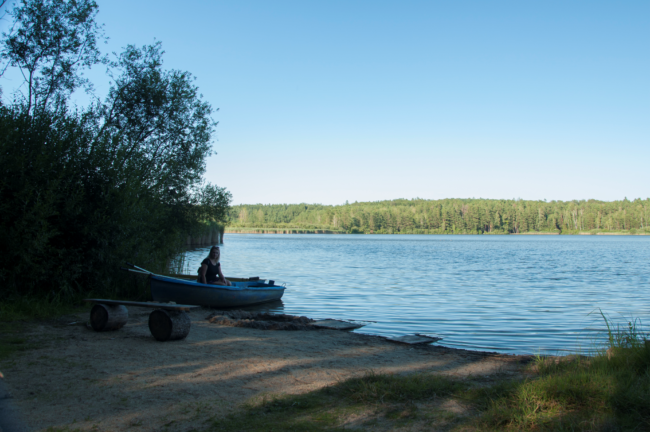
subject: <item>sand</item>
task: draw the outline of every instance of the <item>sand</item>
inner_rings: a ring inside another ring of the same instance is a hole
[[[152,431],[165,430],[184,431],[203,427],[210,418],[227,414],[252,398],[270,394],[292,394],[313,391],[349,378],[364,375],[370,371],[400,374],[415,372],[429,372],[461,377],[518,374],[528,358],[451,349],[439,346],[410,346],[387,341],[378,337],[333,330],[299,331],[277,331],[223,326],[206,321],[209,310],[201,309],[191,312],[192,328],[186,340],[160,343],[151,336],[147,323],[150,309],[129,307],[129,323],[118,331],[97,333],[84,326],[88,316],[68,317],[55,323],[42,323],[30,327],[28,337],[38,343],[38,347],[15,356],[3,363],[4,382],[30,431],[45,431],[48,427],[103,431]]]

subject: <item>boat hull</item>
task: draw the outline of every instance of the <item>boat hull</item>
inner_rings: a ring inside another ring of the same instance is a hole
[[[152,298],[158,302],[168,302],[172,301],[181,304],[207,306],[219,308],[241,307],[280,300],[284,293],[285,287],[266,284],[258,282],[234,282],[232,287],[205,284],[155,275],[149,275]]]

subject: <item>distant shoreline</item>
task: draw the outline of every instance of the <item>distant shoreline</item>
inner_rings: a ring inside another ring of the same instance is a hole
[[[387,233],[366,233],[362,232],[354,233],[350,233],[343,231],[338,231],[323,229],[280,228],[226,228],[224,233],[231,234],[353,234],[400,235],[491,235],[581,235],[600,235],[623,236],[648,236],[650,234],[646,233],[607,232],[600,232],[596,233],[588,232],[574,232],[570,233],[550,232],[503,233],[487,233],[479,234],[457,233],[415,233],[411,232]]]

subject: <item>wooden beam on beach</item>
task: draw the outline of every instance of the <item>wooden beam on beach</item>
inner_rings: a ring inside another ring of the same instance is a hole
[[[192,309],[199,308],[202,306],[192,305],[183,305],[171,303],[142,302],[101,299],[85,299],[82,301],[88,302],[92,302],[100,304],[113,305],[120,305],[153,308],[176,311],[189,311]]]
[[[354,323],[340,320],[330,319],[320,320],[309,324],[316,327],[325,329],[342,330],[351,330],[361,328],[367,324]]]
[[[439,337],[428,336],[419,334],[414,334],[412,335],[408,335],[393,337],[386,337],[386,340],[401,343],[412,345],[434,343],[443,339]]]

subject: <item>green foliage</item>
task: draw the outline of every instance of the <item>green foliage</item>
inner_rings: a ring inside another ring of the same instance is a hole
[[[10,13],[15,23],[10,34],[3,33],[3,50],[0,56],[11,67],[18,68],[25,78],[26,91],[16,95],[26,108],[27,113],[61,107],[74,90],[81,86],[91,89],[92,84],[81,76],[80,71],[98,63],[104,62],[97,47],[98,42],[104,39],[101,29],[94,21],[98,11],[96,2],[89,0],[66,1],[60,0],[31,0],[18,4]]]
[[[350,233],[411,234],[503,234],[514,233],[567,234],[588,233],[592,234],[613,232],[634,234],[639,233],[650,234],[648,223],[650,216],[650,199],[642,200],[605,202],[593,200],[564,202],[560,201],[491,200],[485,199],[405,200],[397,200],[348,204],[339,206],[327,206],[315,204],[277,205],[240,205],[232,207],[229,214],[232,228],[300,228],[317,230],[341,231]]]
[[[144,287],[116,270],[126,259],[153,270],[163,271],[169,260],[186,241],[187,235],[199,229],[205,221],[223,222],[232,196],[225,189],[201,182],[206,159],[211,153],[211,136],[217,123],[211,119],[212,107],[202,99],[190,73],[163,69],[161,44],[139,48],[130,46],[109,65],[113,83],[104,102],[97,101],[85,108],[69,109],[68,98],[76,88],[87,83],[78,74],[79,69],[101,61],[95,45],[100,38],[99,28],[94,22],[97,6],[92,1],[28,0],[11,13],[17,21],[12,33],[4,36],[2,57],[10,67],[16,67],[25,73],[26,85],[11,104],[0,103],[0,286],[0,300],[25,295],[45,296],[50,300],[77,298],[77,294],[92,291],[106,295],[142,296]]]

